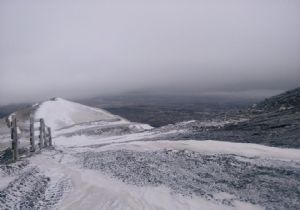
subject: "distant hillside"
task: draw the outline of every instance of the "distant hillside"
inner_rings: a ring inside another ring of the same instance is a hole
[[[29,107],[31,105],[29,104],[12,104],[10,105],[0,106],[0,118],[2,118],[9,115],[10,114],[18,110]]]
[[[237,118],[247,118],[248,120],[237,123],[228,124],[225,126],[220,128],[202,129],[195,129],[190,133],[183,137],[189,139],[197,138],[195,139],[208,139],[239,142],[263,144],[266,145],[283,147],[300,148],[300,93],[300,87],[282,94],[267,99],[260,103],[256,107],[240,113],[233,117]],[[182,138],[181,136],[176,138]]]
[[[257,108],[259,108],[268,111],[282,110],[291,109],[295,109],[299,110],[300,108],[300,87],[295,89],[294,89],[273,97],[266,99],[262,102],[258,104]]]
[[[129,95],[123,94],[125,95],[102,97],[86,100],[79,101],[80,103],[91,106],[105,109],[114,114],[119,115],[131,121],[150,124],[151,126],[158,127],[183,121],[194,120],[204,121],[216,116],[220,116],[224,117],[232,112],[247,108],[258,101],[253,99],[240,98],[224,96],[198,96],[176,95],[157,95],[127,94]]]

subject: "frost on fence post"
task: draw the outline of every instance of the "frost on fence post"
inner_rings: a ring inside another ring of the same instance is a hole
[[[6,118],[6,123],[9,129],[10,128],[11,128],[12,125],[12,121],[11,116],[10,116]]]
[[[34,119],[32,114],[30,117],[30,141],[31,149],[30,147],[31,152],[35,152],[35,141],[34,137],[35,139],[34,134]]]
[[[44,147],[47,147],[48,145],[48,130],[46,125],[45,124],[43,132],[44,136],[43,138],[44,140]]]
[[[41,150],[44,146],[44,132],[45,128],[44,128],[45,126],[44,121],[41,117],[40,122],[40,129],[39,142],[39,146]]]
[[[49,142],[49,146],[52,146],[52,142],[51,129],[49,126],[48,128]]]
[[[11,131],[12,143],[12,148],[13,158],[13,162],[16,162],[18,159],[18,135],[17,120],[15,115],[13,115]]]

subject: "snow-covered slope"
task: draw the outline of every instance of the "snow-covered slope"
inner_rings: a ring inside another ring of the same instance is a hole
[[[98,136],[110,136],[114,135],[116,136],[127,133],[132,133],[144,131],[152,128],[150,125],[138,123],[131,122],[119,116],[110,113],[102,109],[95,108],[87,106],[77,103],[69,101],[59,98],[54,98],[54,99],[46,101],[38,105],[35,114],[35,119],[44,118],[46,125],[51,127],[53,131],[54,136],[68,136],[68,137],[77,135]]]
[[[44,119],[48,126],[52,127],[54,129],[58,129],[76,124],[95,121],[104,121],[108,122],[119,121],[126,121],[126,120],[101,109],[94,108],[77,103],[69,101],[59,98],[54,98],[54,99],[47,101],[40,104],[35,114],[35,118],[44,118]]]

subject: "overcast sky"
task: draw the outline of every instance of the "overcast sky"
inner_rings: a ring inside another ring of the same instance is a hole
[[[84,97],[158,87],[163,88],[192,89],[196,92],[215,91],[247,91],[258,92],[262,90],[286,90],[300,85],[300,0],[143,0],[18,0],[0,0],[0,104],[39,100],[54,96],[67,97]]]

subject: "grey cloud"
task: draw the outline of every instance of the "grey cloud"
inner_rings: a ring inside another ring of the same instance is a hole
[[[67,0],[38,1],[4,0],[0,4],[0,104],[4,104],[29,100],[39,100],[53,96],[70,97],[88,96],[126,91],[142,88],[165,87],[189,88],[201,91],[245,91],[262,89],[283,90],[295,87],[300,85],[300,2],[296,0],[283,1],[279,0],[198,0],[154,0],[150,1],[126,0],[101,1]]]

